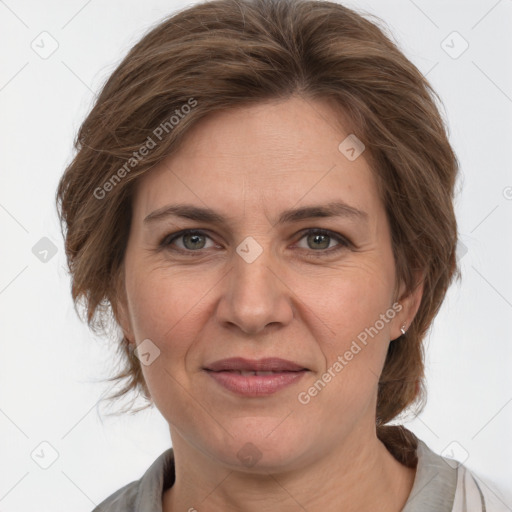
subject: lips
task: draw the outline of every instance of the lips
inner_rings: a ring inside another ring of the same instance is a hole
[[[261,397],[273,394],[299,381],[309,370],[301,365],[294,362],[278,358],[267,358],[256,360],[250,360],[242,358],[231,358],[217,361],[208,365],[204,369],[211,378],[225,389],[233,393],[247,397]]]
[[[308,369],[303,366],[291,361],[278,358],[265,358],[257,360],[253,360],[237,357],[227,359],[219,360],[206,366],[205,370],[217,372],[226,371],[238,372],[240,374],[246,374],[251,375],[258,374],[263,375],[275,373],[303,371]]]

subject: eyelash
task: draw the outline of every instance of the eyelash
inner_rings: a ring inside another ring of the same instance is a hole
[[[318,229],[312,228],[302,232],[298,241],[311,234],[325,235],[337,241],[340,244],[333,248],[314,251],[316,250],[310,250],[314,254],[307,254],[306,257],[317,258],[337,253],[344,249],[349,248],[352,244],[347,239],[335,232],[328,230],[317,228]],[[188,234],[204,236],[211,239],[211,237],[206,233],[200,230],[189,229],[166,235],[161,241],[159,245],[160,249],[167,249],[189,255],[193,253],[200,253],[205,249],[189,250],[178,248],[170,248],[171,244],[176,240]],[[309,250],[300,248],[299,250]]]

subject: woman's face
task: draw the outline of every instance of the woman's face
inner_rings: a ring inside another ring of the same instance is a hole
[[[389,225],[364,153],[359,156],[350,139],[339,147],[351,131],[341,132],[329,104],[295,98],[217,113],[203,120],[187,137],[181,150],[140,179],[133,203],[133,218],[125,259],[126,304],[121,323],[128,338],[140,345],[143,374],[154,403],[169,423],[174,446],[180,443],[229,466],[244,467],[249,472],[309,463],[344,443],[354,449],[374,433],[377,387],[390,339],[399,338],[401,325],[410,323],[416,311],[411,298],[394,302],[395,273]],[[251,361],[278,357],[306,370],[294,373],[282,365],[261,367],[277,371],[274,375],[244,375],[236,371],[212,371],[213,363],[230,358],[243,358]],[[189,207],[189,212],[208,209],[209,215],[187,217],[164,212],[171,206]],[[197,231],[173,238],[181,230]]]

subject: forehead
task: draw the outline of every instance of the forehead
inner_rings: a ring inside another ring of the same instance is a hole
[[[277,206],[290,208],[300,202],[301,206],[343,200],[355,207],[376,214],[381,207],[373,175],[363,153],[354,160],[350,160],[338,147],[351,133],[348,118],[326,101],[316,101],[294,98],[283,101],[275,101],[213,113],[202,120],[188,132],[179,150],[138,180],[134,201],[134,206],[138,216],[144,216],[170,202],[184,202],[223,209],[228,214],[238,213],[240,206],[271,211]]]

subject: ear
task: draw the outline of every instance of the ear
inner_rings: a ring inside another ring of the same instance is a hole
[[[410,326],[419,308],[423,296],[424,286],[424,277],[422,272],[418,271],[414,275],[415,281],[415,287],[410,293],[406,294],[405,291],[405,284],[401,284],[397,302],[403,307],[393,320],[393,324],[391,330],[391,340],[394,340],[402,335],[401,328],[404,327],[406,331]]]
[[[116,305],[114,309],[114,315],[118,324],[122,330],[124,337],[132,344],[136,344],[129,312],[127,296],[125,285],[124,272],[124,260],[121,270],[120,268],[119,277],[116,286]]]

